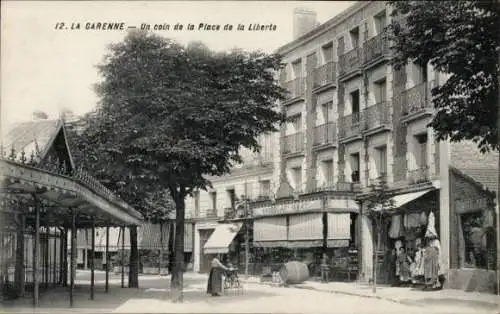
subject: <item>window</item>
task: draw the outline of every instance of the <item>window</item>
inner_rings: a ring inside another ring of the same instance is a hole
[[[291,130],[290,134],[291,134],[303,131],[302,130],[302,119],[301,115],[296,115],[291,118],[290,124]]]
[[[428,165],[427,158],[427,142],[428,138],[426,133],[422,134],[420,134],[415,136],[417,144],[417,149],[415,158],[416,158],[417,167],[420,169],[420,168],[424,168]]]
[[[359,113],[360,109],[360,95],[359,90],[356,90],[350,93],[352,110],[353,113]]]
[[[200,195],[199,191],[195,191],[193,192],[194,204],[194,213],[195,217],[199,217],[199,213],[200,209],[199,207],[200,203]]]
[[[327,187],[331,187],[333,186],[334,170],[334,164],[332,159],[328,160],[326,160],[322,161],[323,168],[324,182],[325,186]]]
[[[360,95],[359,90],[356,90],[350,93],[352,110],[352,124],[355,125],[359,123],[360,115],[359,117],[360,107]]]
[[[355,153],[350,155],[350,164],[352,173],[351,174],[351,181],[354,182],[359,182],[360,180],[360,175],[359,171],[360,167],[360,155],[359,153]]]
[[[492,216],[488,219],[487,211],[479,211],[481,212],[470,213],[461,215],[462,229],[465,248],[463,266],[467,267],[483,269],[495,269],[496,256],[494,236],[494,220]]]
[[[294,78],[299,78],[303,77],[302,72],[302,63],[300,58],[292,63],[292,67]]]
[[[258,195],[262,198],[269,198],[271,193],[271,184],[270,180],[262,180],[264,181],[260,181],[260,195]]]
[[[375,16],[375,29],[377,34],[380,34],[384,32],[387,25],[386,11],[384,10]]]
[[[340,37],[338,40],[337,50],[337,54],[338,56],[342,55],[345,51],[345,48],[344,37]]]
[[[295,167],[291,169],[291,170],[293,178],[294,187],[295,191],[300,193],[302,188],[302,171],[301,167]]]
[[[350,35],[351,39],[352,48],[355,49],[359,47],[359,33],[360,31],[358,26],[350,31]]]
[[[236,194],[234,189],[228,189],[227,192],[228,197],[230,205],[230,207],[234,209],[236,204]]]
[[[383,79],[378,81],[374,83],[375,87],[374,91],[375,93],[375,99],[376,103],[380,103],[385,101],[387,100],[386,96],[387,90],[386,80],[385,78]]]
[[[322,112],[323,118],[325,124],[332,121],[332,116],[330,113],[330,112],[333,108],[333,102],[329,102],[321,105]]]
[[[387,147],[385,146],[380,146],[375,149],[376,153],[376,169],[377,171],[376,176],[377,178],[382,177],[387,175]]]
[[[212,212],[211,212],[212,214],[216,213],[217,207],[217,193],[215,192],[210,192],[210,195],[212,203]]]
[[[333,61],[333,44],[331,43],[322,47],[322,52],[324,63],[325,64],[330,62]]]

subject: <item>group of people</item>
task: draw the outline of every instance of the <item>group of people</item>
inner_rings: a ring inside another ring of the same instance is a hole
[[[395,248],[393,252],[395,256],[395,273],[398,284],[410,284],[414,285],[423,282],[425,290],[438,290],[443,289],[445,278],[441,264],[441,251],[440,242],[434,226],[434,216],[432,212],[429,218],[429,224],[425,234],[424,241],[420,239],[416,239],[415,243],[416,249],[414,256],[410,256],[404,246],[401,240],[396,241]]]

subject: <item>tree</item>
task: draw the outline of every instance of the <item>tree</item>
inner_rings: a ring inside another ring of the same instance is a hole
[[[373,263],[372,272],[373,283],[372,288],[373,293],[376,293],[377,275],[377,264],[382,232],[383,228],[386,224],[387,212],[393,208],[394,208],[394,204],[392,196],[389,192],[389,188],[384,177],[380,177],[374,184],[370,186],[371,192],[367,198],[367,210],[366,214],[370,217],[373,224],[374,233],[376,237],[374,245]]]
[[[395,45],[393,63],[396,68],[403,67],[409,60],[421,65],[431,64],[435,69],[448,75],[448,80],[441,86],[432,89],[433,102],[437,112],[429,126],[433,128],[439,140],[448,139],[452,141],[473,140],[483,154],[491,150],[500,150],[500,90],[499,86],[500,60],[500,0],[478,0],[474,1],[388,1],[393,10],[392,16],[406,16],[404,24],[396,19],[388,28]],[[497,212],[497,269],[500,269],[500,216]],[[500,286],[500,274],[497,270],[497,286]],[[500,195],[500,185],[497,191],[497,199]],[[500,180],[500,171],[497,179]]]
[[[140,212],[147,221],[163,224],[168,220],[170,213],[175,209],[167,189],[155,186],[155,181],[145,178],[139,182],[131,172],[123,165],[115,163],[108,151],[113,149],[113,143],[104,141],[102,132],[109,122],[105,120],[105,117],[97,112],[92,112],[83,116],[77,123],[66,124],[67,138],[76,164],[85,169],[108,188],[113,191],[121,198]],[[129,228],[132,253],[129,256],[129,266],[128,287],[138,287],[139,255],[137,248],[137,228],[133,226]],[[62,115],[63,119],[68,115]]]
[[[205,189],[211,185],[205,176],[218,176],[228,173],[233,165],[242,161],[238,150],[243,147],[258,151],[260,147],[257,138],[260,134],[276,131],[285,118],[276,108],[276,101],[284,98],[284,89],[278,86],[274,76],[281,66],[281,58],[277,55],[268,55],[261,52],[213,52],[198,43],[185,48],[172,40],[148,33],[135,31],[128,34],[122,42],[110,46],[109,53],[98,67],[103,79],[96,88],[100,98],[98,125],[92,126],[96,133],[92,144],[108,168],[103,170],[111,180],[109,184],[131,189],[129,193],[136,202],[135,196],[167,190],[174,203],[176,215],[174,259],[171,284],[174,301],[182,301],[182,272],[184,268],[184,228],[185,198],[198,189]]]
[[[498,110],[499,64],[500,40],[498,34],[500,27],[500,6],[496,0],[485,1],[388,1],[393,10],[392,16],[396,17],[388,28],[394,43],[394,52],[393,65],[398,69],[412,61],[421,66],[431,65],[438,71],[449,75],[447,82],[432,89],[433,102],[437,112],[430,125],[435,131],[438,140],[448,139],[452,141],[473,140],[482,152],[490,150],[498,150],[500,146],[497,122]],[[397,16],[404,16],[399,20]]]

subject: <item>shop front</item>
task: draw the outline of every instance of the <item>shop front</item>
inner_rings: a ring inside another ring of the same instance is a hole
[[[433,236],[440,237],[440,226],[439,190],[431,189],[396,195],[392,197],[393,207],[384,212],[380,229],[377,231],[372,220],[368,241],[363,241],[363,267],[365,277],[372,278],[372,273],[365,270],[373,268],[367,266],[371,264],[377,266],[377,284],[406,285],[423,283],[423,269],[424,249],[430,242],[426,236],[426,232],[431,228]],[[380,242],[378,246],[378,252],[376,240],[378,231],[380,234]],[[367,211],[367,204],[364,204],[363,210]],[[447,258],[441,255],[441,259]]]
[[[448,285],[450,288],[480,292],[494,292],[496,283],[496,247],[495,236],[496,230],[495,226],[496,219],[493,195],[472,187],[468,189],[468,193],[460,193],[452,203],[451,212],[450,245],[451,243],[450,258],[450,271],[448,277]],[[464,184],[457,184],[456,190]]]
[[[202,248],[206,260],[210,260],[219,255],[224,255],[222,262],[226,264],[231,263],[232,265],[234,260],[238,253],[236,247],[233,241],[241,229],[242,227],[242,223],[220,223],[216,225],[214,230],[210,235],[205,243]]]

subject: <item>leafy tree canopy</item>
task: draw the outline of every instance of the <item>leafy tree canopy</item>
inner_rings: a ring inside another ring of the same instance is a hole
[[[498,81],[499,73],[498,54],[500,50],[499,28],[500,6],[497,1],[388,1],[393,10],[392,15],[398,17],[389,26],[389,32],[395,44],[393,63],[398,69],[410,61],[420,65],[431,64],[436,70],[449,75],[448,81],[432,90],[433,100],[437,113],[430,125],[435,130],[438,139],[448,139],[452,141],[471,140],[475,141],[482,152],[492,149],[498,150],[500,146],[497,127]]]
[[[209,183],[203,175],[220,175],[229,172],[232,164],[241,160],[238,152],[241,146],[258,151],[259,145],[256,139],[258,135],[276,130],[283,117],[275,108],[276,100],[283,98],[283,91],[274,81],[275,71],[281,67],[281,57],[258,52],[252,53],[239,52],[223,53],[214,53],[198,42],[186,48],[171,40],[143,32],[131,32],[124,41],[110,46],[110,52],[98,68],[104,79],[96,88],[101,98],[99,126],[95,128],[95,143],[111,167],[107,171],[122,177],[133,177],[136,184],[149,184],[153,190],[165,187],[176,202],[198,188],[204,189]]]

